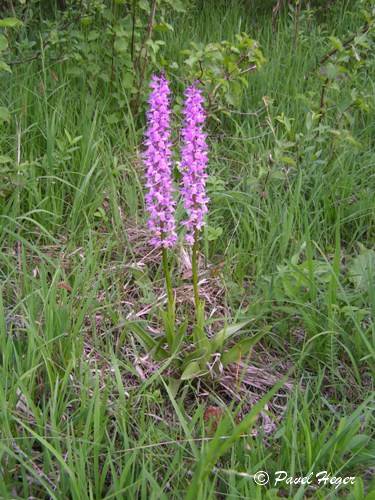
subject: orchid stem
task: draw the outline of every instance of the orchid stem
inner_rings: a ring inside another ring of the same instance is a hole
[[[170,319],[174,321],[174,297],[172,285],[170,269],[168,263],[168,256],[167,249],[163,247],[162,254],[162,262],[164,275],[165,279],[167,294],[167,300],[168,304],[167,308]]]
[[[192,249],[192,275],[194,295],[196,314],[198,314],[198,309],[200,301],[199,297],[198,278],[198,252],[199,244],[198,233],[199,232],[195,231],[194,239],[194,243]]]

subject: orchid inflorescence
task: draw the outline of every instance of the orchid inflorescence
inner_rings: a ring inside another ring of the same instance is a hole
[[[206,182],[207,176],[206,169],[208,160],[207,151],[206,135],[203,131],[203,126],[206,117],[203,105],[204,100],[201,92],[196,85],[189,86],[185,93],[186,98],[183,111],[184,117],[184,124],[182,132],[183,144],[181,155],[182,182],[183,186],[181,192],[184,202],[184,207],[188,215],[188,219],[182,223],[187,227],[186,240],[188,244],[193,245],[195,241],[195,235],[204,226],[204,217],[207,212],[207,208],[208,198],[206,194]]]
[[[146,205],[149,213],[148,226],[152,235],[151,244],[156,247],[170,248],[176,243],[177,237],[175,230],[175,221],[174,217],[175,203],[173,198],[171,150],[170,111],[169,95],[170,91],[168,83],[164,76],[160,77],[153,75],[150,86],[152,90],[149,97],[149,107],[147,115],[148,123],[146,134],[144,160],[147,169],[146,174],[148,192],[146,196]]]
[[[150,244],[155,247],[170,248],[174,246],[177,240],[175,216],[175,207],[176,203],[173,197],[172,164],[172,151],[170,121],[170,91],[168,82],[164,75],[158,76],[154,75],[151,80],[151,92],[149,98],[149,109],[147,115],[148,124],[146,134],[144,160],[146,168],[146,186],[148,190],[146,197],[146,207],[149,215],[148,224],[151,234]],[[203,106],[203,95],[196,83],[186,89],[183,113],[184,121],[182,132],[183,143],[181,153],[181,164],[182,182],[181,193],[188,218],[181,223],[186,227],[186,242],[192,246],[204,224],[204,217],[207,212],[208,199],[206,193],[205,185],[207,176],[206,169],[208,160],[206,138],[203,128],[206,116]]]

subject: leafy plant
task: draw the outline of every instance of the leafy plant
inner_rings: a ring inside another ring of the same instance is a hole
[[[364,23],[360,31],[349,35],[347,39],[341,40],[335,36],[329,36],[330,49],[320,61],[319,65],[321,77],[323,80],[320,96],[320,111],[322,119],[326,112],[326,109],[329,104],[327,95],[329,91],[331,95],[338,95],[340,91],[340,81],[343,80],[355,81],[358,73],[368,65],[368,59],[367,54],[373,51],[375,46],[374,41],[375,17],[375,12],[371,4],[366,0],[361,0],[361,13],[364,19]],[[339,109],[340,115],[340,121],[351,121],[350,109],[354,107],[359,109],[364,112],[368,112],[371,105],[367,95],[360,93],[354,86],[346,99],[344,105],[340,105]],[[331,96],[332,104],[336,101]]]
[[[169,85],[165,76],[153,76],[150,86],[151,90],[149,99],[148,126],[146,133],[144,160],[146,167],[146,184],[148,191],[146,197],[146,204],[149,215],[148,224],[151,234],[150,243],[153,247],[162,249],[162,266],[165,279],[167,298],[167,308],[162,314],[164,334],[155,339],[138,322],[134,326],[128,324],[145,348],[158,359],[172,358],[176,361],[181,374],[181,380],[191,379],[209,374],[213,376],[220,373],[229,364],[238,361],[263,337],[267,330],[262,331],[251,337],[238,341],[227,350],[227,345],[234,335],[248,324],[249,320],[233,325],[227,326],[211,338],[206,336],[204,304],[199,295],[198,276],[198,254],[200,233],[205,223],[204,219],[207,209],[206,183],[207,151],[206,137],[202,127],[205,117],[202,92],[195,83],[186,90],[183,113],[184,119],[182,130],[183,145],[181,150],[182,196],[187,217],[182,223],[186,229],[185,240],[191,248],[192,260],[192,276],[195,311],[195,322],[191,332],[190,346],[185,347],[185,338],[188,325],[187,319],[180,326],[176,325],[175,305],[168,251],[175,247],[177,239],[175,213],[175,202],[173,198],[172,177]]]
[[[261,68],[266,61],[257,41],[253,39],[246,33],[235,34],[235,42],[223,41],[216,43],[210,43],[206,45],[191,43],[192,48],[183,50],[181,54],[185,55],[184,64],[187,69],[187,78],[192,79],[198,79],[204,84],[208,102],[208,112],[217,118],[217,114],[230,108],[240,106],[243,93],[249,84],[249,73]]]
[[[349,269],[349,275],[350,279],[356,288],[357,289],[368,294],[374,289],[375,285],[375,251],[371,249],[367,249],[361,244],[361,249],[359,254],[354,258],[350,264]]]

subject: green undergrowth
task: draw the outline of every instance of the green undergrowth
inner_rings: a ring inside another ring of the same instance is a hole
[[[220,304],[228,322],[251,321],[244,335],[268,329],[260,344],[245,362],[260,368],[286,375],[274,392],[288,379],[291,389],[278,399],[279,411],[269,414],[276,428],[268,435],[258,415],[275,397],[272,392],[258,391],[259,403],[236,397],[236,380],[231,378],[231,398],[216,380],[185,382],[176,393],[170,383],[169,366],[152,362],[128,326],[138,311],[147,311],[138,318],[158,330],[157,310],[162,303],[163,276],[158,260],[148,256],[143,205],[143,170],[140,159],[144,118],[132,114],[130,106],[122,110],[120,122],[108,121],[111,103],[110,89],[102,88],[96,95],[85,80],[69,76],[69,61],[57,63],[48,59],[48,51],[27,64],[17,65],[0,80],[1,104],[11,112],[0,124],[0,498],[110,499],[137,498],[337,498],[370,499],[374,487],[373,388],[375,346],[374,155],[374,60],[371,54],[359,56],[363,64],[336,78],[332,76],[321,107],[321,93],[325,80],[319,62],[331,48],[329,37],[345,40],[348,33],[361,31],[361,13],[347,2],[335,2],[327,17],[302,10],[298,27],[292,10],[279,13],[274,31],[269,9],[252,11],[250,2],[207,2],[168,19],[175,31],[165,34],[165,57],[183,64],[181,52],[191,43],[233,41],[236,33],[247,32],[258,41],[267,62],[249,76],[248,86],[235,106],[209,122],[210,163],[208,184],[210,209],[202,247],[202,272],[212,278],[221,293]],[[331,476],[356,476],[353,486],[274,484],[275,472],[285,470],[293,478],[327,470]],[[211,429],[204,414],[209,406],[224,409],[217,428]],[[176,289],[184,284],[179,253],[172,261]],[[272,480],[265,486],[257,485],[251,475],[265,470]],[[182,91],[184,80],[170,73],[175,94]],[[178,317],[191,314],[181,306]]]

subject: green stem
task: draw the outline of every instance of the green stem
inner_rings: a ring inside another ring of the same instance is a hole
[[[193,283],[194,297],[196,313],[197,314],[200,301],[199,297],[198,278],[198,252],[199,244],[198,233],[199,232],[195,231],[193,248],[192,249],[192,275]]]
[[[199,350],[203,349],[207,354],[209,351],[209,344],[205,332],[204,302],[200,300],[198,282],[198,261],[199,239],[199,234],[196,229],[194,236],[194,242],[192,250],[192,274],[195,308],[195,313],[196,323],[193,329],[193,338],[196,346]],[[204,361],[201,368],[204,368]]]
[[[168,305],[169,307],[174,304],[173,303],[174,301],[172,284],[170,270],[169,271],[168,260],[167,249],[163,247],[162,254],[162,258],[163,270],[165,278],[167,294],[168,301]]]
[[[174,297],[171,278],[171,275],[168,263],[168,258],[167,249],[163,247],[162,254],[162,262],[164,275],[166,284],[167,296],[167,309],[169,320],[168,335],[170,343],[173,341],[174,331],[175,318]]]

